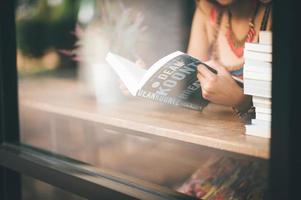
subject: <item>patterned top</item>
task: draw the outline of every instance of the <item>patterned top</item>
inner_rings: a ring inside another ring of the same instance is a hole
[[[233,75],[242,78],[243,74],[243,67],[244,61],[243,54],[244,42],[258,42],[259,30],[266,30],[271,28],[267,26],[270,17],[271,5],[269,4],[263,4],[256,0],[253,0],[254,4],[254,8],[253,21],[248,32],[247,31],[247,36],[241,45],[235,45],[235,41],[228,37],[229,33],[234,34],[232,30],[230,30],[229,25],[231,28],[231,21],[229,13],[224,9],[218,9],[214,6],[211,10],[210,15],[211,28],[213,29],[213,36],[211,39],[211,47],[210,51],[211,53],[210,57],[218,63],[225,67]]]

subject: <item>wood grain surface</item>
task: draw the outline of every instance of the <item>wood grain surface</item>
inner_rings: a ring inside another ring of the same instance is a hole
[[[46,112],[63,115],[120,128],[129,131],[134,131],[140,134],[148,134],[205,146],[237,153],[267,159],[269,158],[269,146],[270,140],[246,135],[244,125],[233,112],[231,108],[210,104],[201,112],[183,108],[160,104],[145,100],[131,98],[127,98],[119,102],[103,104],[97,104],[92,95],[88,93],[83,85],[73,80],[63,80],[58,79],[44,78],[45,79],[25,80],[20,81],[19,88],[20,107],[35,109]]]

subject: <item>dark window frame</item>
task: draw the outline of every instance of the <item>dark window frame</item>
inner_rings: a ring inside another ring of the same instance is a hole
[[[0,115],[1,113],[0,122],[0,142],[1,146],[7,142],[19,141],[18,114],[17,93],[16,62],[15,49],[16,51],[15,36],[15,26],[13,22],[14,18],[14,12],[13,14],[14,6],[13,1],[5,1],[0,1]],[[0,166],[0,199],[21,199],[21,192],[20,175],[16,172],[7,167]],[[0,157],[0,161],[5,158]]]
[[[51,154],[34,148],[19,144],[19,126],[16,61],[16,46],[14,8],[14,0],[0,0],[0,117],[0,200],[21,199],[20,174],[25,174],[87,198],[118,199],[194,199],[169,190],[136,180],[131,180],[127,177],[121,177],[108,172],[99,172],[96,168],[94,174],[85,168],[86,164],[58,155]],[[273,99],[272,110],[272,132],[270,166],[270,175],[268,199],[295,199],[299,197],[297,188],[300,177],[301,162],[298,153],[300,149],[300,135],[301,125],[298,114],[300,113],[300,98],[298,94],[298,80],[301,73],[298,64],[300,41],[300,30],[298,26],[301,13],[298,9],[300,8],[300,1],[286,0],[288,1],[273,0],[273,23],[273,38],[273,74],[272,95]],[[63,171],[67,166],[72,170],[78,171],[79,176]],[[81,173],[87,174],[92,173],[91,178],[82,179]],[[50,159],[56,161],[56,165],[49,167]]]
[[[269,199],[298,199],[300,198],[298,185],[301,177],[301,157],[298,152],[301,152],[301,139],[300,135],[301,125],[300,115],[301,111],[301,100],[299,92],[300,90],[300,75],[301,71],[300,64],[300,49],[301,45],[300,40],[300,26],[301,13],[299,9],[301,5],[301,1],[293,0],[282,1],[280,0],[273,0],[273,52],[272,93],[272,132],[270,164]]]

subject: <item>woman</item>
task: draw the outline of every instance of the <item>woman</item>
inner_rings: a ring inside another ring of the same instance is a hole
[[[203,96],[210,101],[215,103],[233,107],[244,117],[249,118],[246,114],[253,112],[251,97],[243,94],[243,91],[233,79],[232,76],[243,78],[242,69],[244,61],[243,56],[243,50],[245,42],[255,42],[258,40],[259,30],[271,30],[271,6],[269,1],[247,0],[198,0],[196,9],[193,21],[190,40],[188,49],[188,53],[198,58],[203,61],[207,61],[208,65],[216,69],[218,73],[214,74],[206,68],[201,65],[198,68],[198,78],[201,83]],[[177,191],[204,199],[219,200],[234,199],[232,200],[248,199],[252,200],[263,199],[267,180],[267,167],[265,163],[258,161],[252,161],[222,156],[212,156],[209,160],[188,179]]]
[[[202,65],[198,66],[198,78],[202,86],[202,95],[211,102],[228,106],[235,108],[241,116],[254,110],[252,107],[251,97],[243,94],[243,90],[236,83],[233,79],[232,75],[243,78],[242,69],[244,61],[243,56],[243,50],[245,42],[254,42],[258,41],[259,30],[271,30],[271,6],[268,0],[263,1],[253,0],[197,0],[197,8],[194,15],[188,51],[191,55],[198,58],[203,61],[207,61],[209,65],[217,70],[219,74],[214,74]]]

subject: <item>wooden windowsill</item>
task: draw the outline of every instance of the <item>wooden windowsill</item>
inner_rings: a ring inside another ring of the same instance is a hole
[[[129,131],[137,132],[143,134],[149,134],[200,145],[256,157],[267,159],[269,158],[269,139],[248,136],[244,134],[245,130],[244,125],[233,113],[232,109],[211,104],[202,112],[176,107],[158,104],[147,101],[134,99],[126,100],[122,102],[102,105],[96,104],[95,100],[82,92],[80,85],[77,82],[69,80],[45,79],[36,81],[21,81],[19,86],[20,108],[27,108],[36,109],[43,111],[81,119],[116,127]]]

